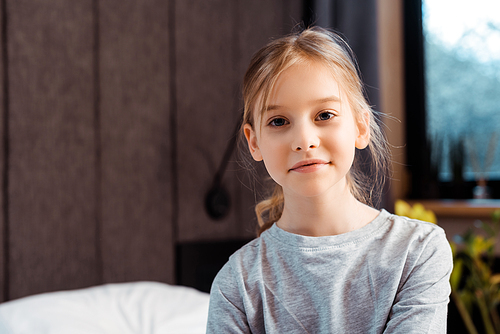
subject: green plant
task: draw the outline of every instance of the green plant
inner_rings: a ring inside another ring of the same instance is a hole
[[[436,216],[432,210],[426,210],[424,206],[420,203],[416,203],[412,206],[408,203],[402,200],[397,200],[395,203],[395,211],[396,215],[405,216],[414,219],[416,219],[437,224],[437,220]]]
[[[478,333],[476,326],[473,321],[472,315],[475,310],[479,310],[480,316],[486,334],[500,333],[500,318],[496,308],[500,302],[500,274],[494,274],[492,268],[495,257],[494,250],[496,239],[500,231],[500,210],[496,210],[493,214],[491,222],[477,221],[478,232],[469,230],[455,241],[450,243],[452,248],[454,260],[454,269],[451,275],[450,282],[452,290],[451,296],[462,318],[467,329],[471,334]]]

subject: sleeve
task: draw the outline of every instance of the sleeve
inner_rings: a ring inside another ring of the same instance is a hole
[[[447,333],[447,311],[451,290],[449,278],[453,268],[453,261],[451,249],[443,231],[436,229],[436,233],[431,234],[427,240],[418,240],[418,247],[408,259],[405,271],[408,272],[403,277],[394,301],[384,333]]]
[[[206,334],[216,333],[251,333],[247,320],[241,296],[231,267],[228,262],[217,275],[212,285],[210,293],[210,299],[208,320]]]

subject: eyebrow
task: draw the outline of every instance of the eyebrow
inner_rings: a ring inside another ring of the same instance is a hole
[[[340,98],[334,95],[311,101],[311,104],[320,104],[330,102],[340,102]],[[275,110],[282,108],[282,106],[278,105],[269,105],[266,109],[266,111],[270,111]]]

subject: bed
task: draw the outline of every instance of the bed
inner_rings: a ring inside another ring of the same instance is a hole
[[[7,334],[123,334],[205,333],[205,329],[208,312],[209,294],[189,287],[171,285],[155,282],[134,282],[109,284],[75,290],[45,293],[26,297],[0,304],[0,333]]]

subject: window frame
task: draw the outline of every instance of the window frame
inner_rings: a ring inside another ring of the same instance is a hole
[[[406,123],[405,127],[406,135],[406,162],[409,179],[408,185],[409,189],[407,197],[411,199],[473,199],[473,189],[477,185],[475,181],[447,182],[439,181],[437,174],[431,168],[430,145],[426,133],[426,107],[425,84],[424,41],[422,15],[422,0],[405,0],[403,4],[404,28],[404,61],[405,111]],[[489,180],[487,184],[490,190],[491,198],[496,199],[500,198],[500,180]]]

